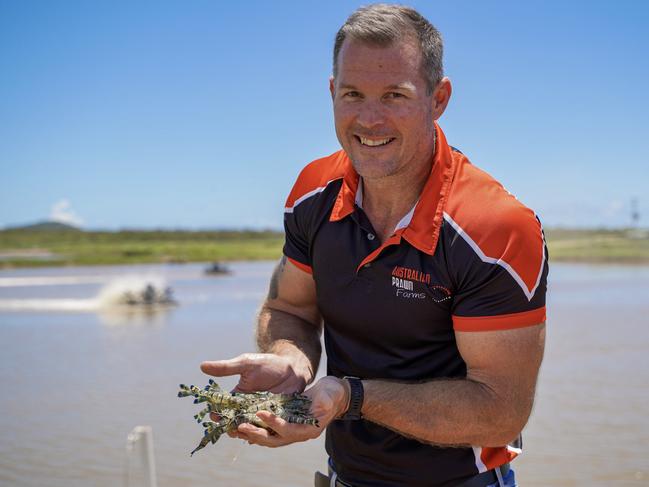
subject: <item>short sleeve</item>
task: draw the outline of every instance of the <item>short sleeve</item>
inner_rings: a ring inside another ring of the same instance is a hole
[[[455,280],[458,284],[453,300],[452,316],[454,329],[460,331],[484,331],[508,329],[536,325],[546,320],[546,295],[548,268],[547,249],[540,224],[535,217],[536,224],[513,229],[500,227],[493,238],[499,240],[499,244],[487,245],[483,240],[480,245],[465,233],[460,233],[461,239],[456,239],[455,259],[461,259],[463,264],[459,265]]]
[[[312,273],[311,262],[309,252],[309,239],[304,230],[305,224],[300,225],[299,218],[301,212],[295,212],[286,208],[284,215],[284,219],[285,241],[283,249],[284,254],[294,265],[307,272]]]
[[[303,168],[296,180],[286,200],[284,214],[285,243],[283,249],[284,255],[296,266],[306,272],[313,274],[311,249],[319,225],[329,217],[333,203],[340,188],[345,170],[349,165],[343,151],[339,151],[329,156],[313,161]]]

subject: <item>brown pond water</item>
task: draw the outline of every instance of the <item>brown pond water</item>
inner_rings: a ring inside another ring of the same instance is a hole
[[[323,439],[278,449],[265,449],[227,438],[189,458],[189,453],[200,438],[201,428],[191,420],[197,406],[175,397],[178,382],[206,383],[197,366],[201,360],[230,357],[251,350],[255,310],[264,295],[273,263],[233,263],[231,276],[204,277],[201,265],[60,268],[0,272],[0,486],[125,486],[126,436],[137,425],[152,425],[159,487],[202,486],[312,486],[313,470],[326,468]],[[525,453],[513,463],[521,486],[649,485],[649,419],[649,267],[598,266],[554,264],[551,269],[547,347],[533,415],[524,433]],[[149,316],[101,311],[112,290],[140,281],[144,276],[172,285],[180,306]],[[220,381],[226,388],[234,385],[235,379]]]

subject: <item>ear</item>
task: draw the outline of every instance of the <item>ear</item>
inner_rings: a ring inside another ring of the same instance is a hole
[[[335,85],[334,87],[335,81],[333,75],[329,77],[329,88],[332,99],[333,101],[335,94]]]
[[[437,85],[433,91],[432,100],[434,120],[438,120],[444,112],[449,102],[451,96],[452,90],[450,79],[444,76]]]

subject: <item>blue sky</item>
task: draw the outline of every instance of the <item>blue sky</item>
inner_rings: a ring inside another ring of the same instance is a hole
[[[298,172],[306,162],[338,150],[328,89],[333,38],[338,27],[361,2],[222,2],[18,1],[0,0],[0,227],[53,218],[81,223],[86,228],[281,228],[283,203]],[[546,226],[628,226],[631,198],[637,198],[643,226],[649,225],[649,2],[549,2],[415,1],[408,3],[417,8],[444,34],[446,72],[454,86],[453,98],[440,123],[450,141],[537,212]]]

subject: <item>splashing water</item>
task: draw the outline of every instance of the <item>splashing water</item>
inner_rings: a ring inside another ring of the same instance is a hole
[[[160,276],[153,276],[149,277],[139,276],[127,276],[108,283],[99,293],[96,299],[98,307],[102,308],[127,305],[144,305],[149,306],[174,304],[171,290],[167,285],[165,280]]]
[[[133,275],[120,277],[112,280],[102,287],[99,292],[94,298],[78,299],[0,299],[0,311],[54,311],[71,312],[118,311],[122,309],[132,311],[138,307],[150,309],[168,307],[176,303],[172,296],[172,291],[162,276],[143,276]],[[66,282],[52,282],[48,284],[66,284]]]

